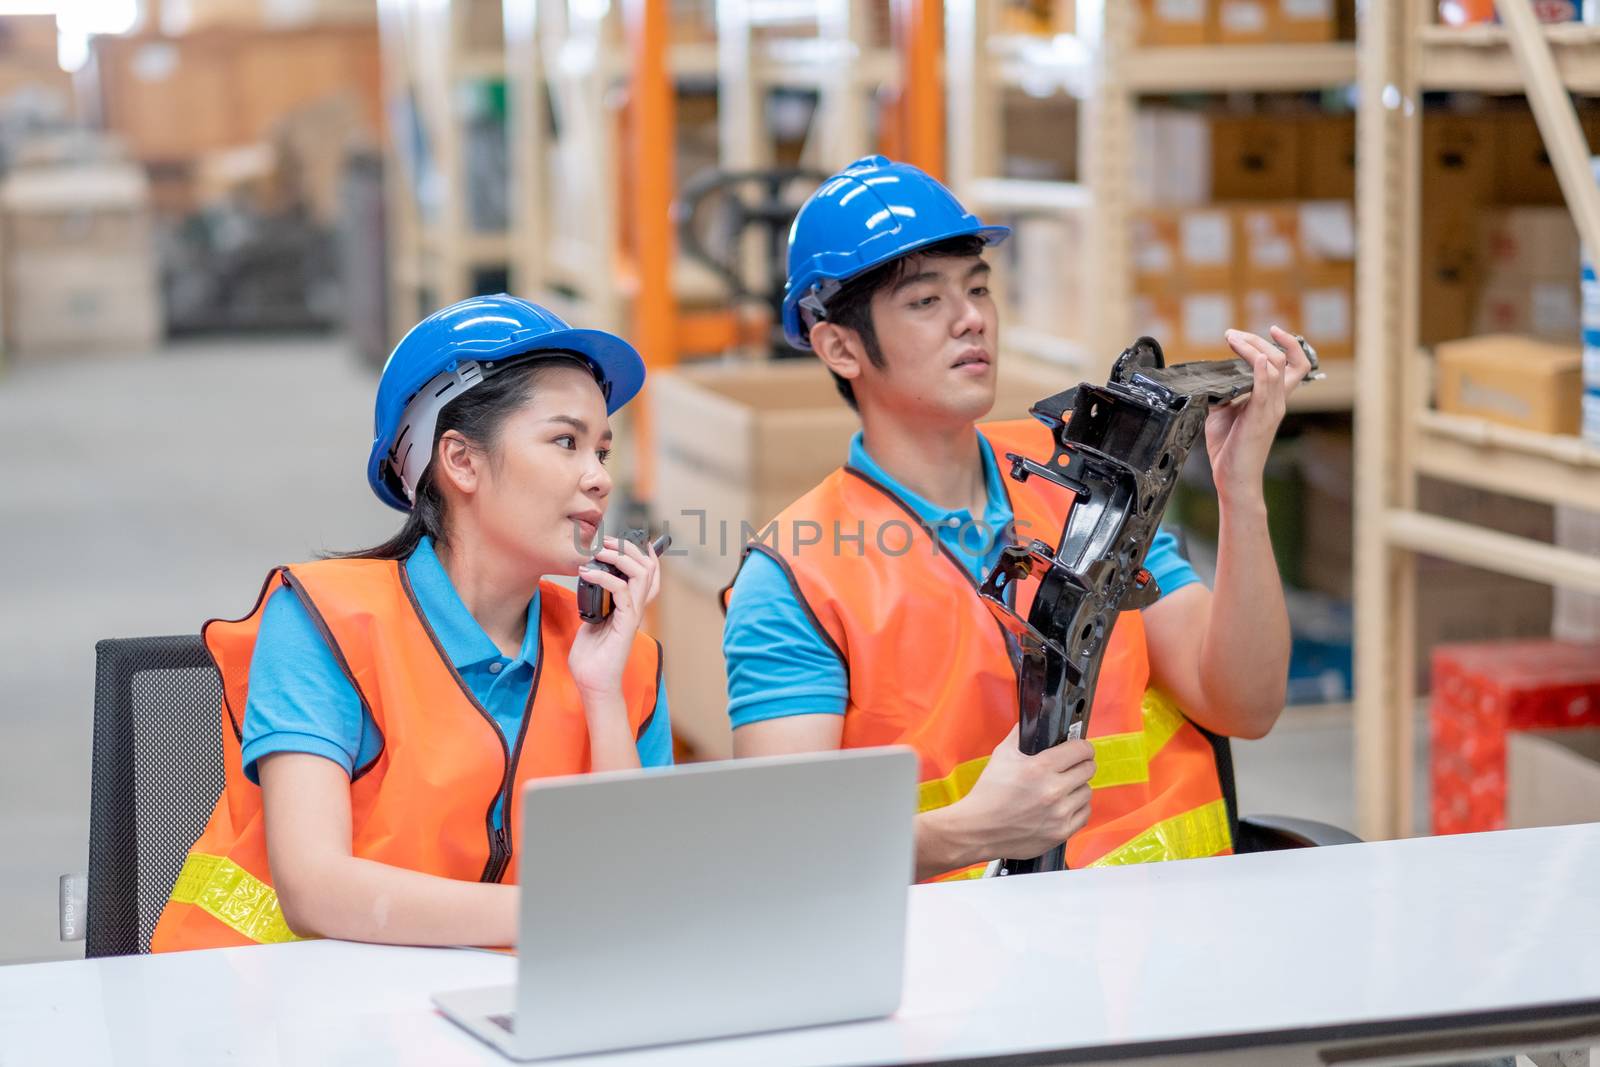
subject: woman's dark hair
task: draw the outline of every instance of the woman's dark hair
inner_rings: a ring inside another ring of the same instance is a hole
[[[901,283],[913,264],[928,258],[963,258],[981,255],[986,245],[981,237],[966,235],[940,241],[871,269],[846,282],[826,306],[826,321],[854,330],[860,337],[872,366],[883,369],[885,362],[871,317],[871,302],[876,293]],[[851,382],[830,370],[838,391],[852,410],[859,410]]]
[[[455,430],[475,446],[488,450],[496,445],[503,422],[531,399],[536,382],[548,372],[562,367],[579,369],[601,381],[599,373],[589,362],[578,356],[561,353],[542,353],[499,368],[439,411],[430,448],[436,453],[439,440],[447,431]],[[330,558],[405,560],[414,552],[425,535],[439,545],[447,541],[446,508],[443,496],[435,482],[431,458],[418,481],[414,506],[400,530],[387,541],[367,549],[329,554]]]

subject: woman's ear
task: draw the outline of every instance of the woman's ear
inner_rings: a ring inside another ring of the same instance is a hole
[[[858,333],[850,328],[827,322],[819,322],[812,327],[809,337],[815,354],[832,372],[842,378],[852,381],[860,376],[862,362],[865,358],[865,350]]]
[[[442,489],[448,486],[460,493],[470,495],[478,490],[481,471],[481,451],[474,447],[459,431],[451,430],[441,435],[433,464],[435,469],[435,479]]]

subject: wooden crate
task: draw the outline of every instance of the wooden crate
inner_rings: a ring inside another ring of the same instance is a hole
[[[95,48],[105,126],[124,140],[133,158],[151,163],[193,160],[213,151],[256,142],[270,137],[284,117],[297,109],[343,93],[355,92],[372,132],[382,126],[378,40],[374,26],[355,24],[291,30],[214,30],[182,37],[97,37]]]

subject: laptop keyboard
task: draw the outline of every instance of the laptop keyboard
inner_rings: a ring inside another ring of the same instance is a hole
[[[515,1033],[515,1013],[503,1013],[499,1014],[492,1014],[488,1016],[489,1021],[500,1027],[508,1033]]]

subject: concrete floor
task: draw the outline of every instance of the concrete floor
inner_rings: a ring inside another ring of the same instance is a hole
[[[374,543],[394,530],[398,517],[373,499],[364,480],[374,378],[337,339],[187,341],[155,353],[13,365],[0,374],[0,452],[6,467],[0,486],[0,964],[80,955],[82,946],[56,941],[57,876],[86,868],[94,641],[102,637],[194,632],[204,619],[247,611],[268,567],[325,551]],[[1354,822],[1349,711],[1294,709],[1269,739],[1235,746],[1242,810],[1297,815],[1349,826]]]

